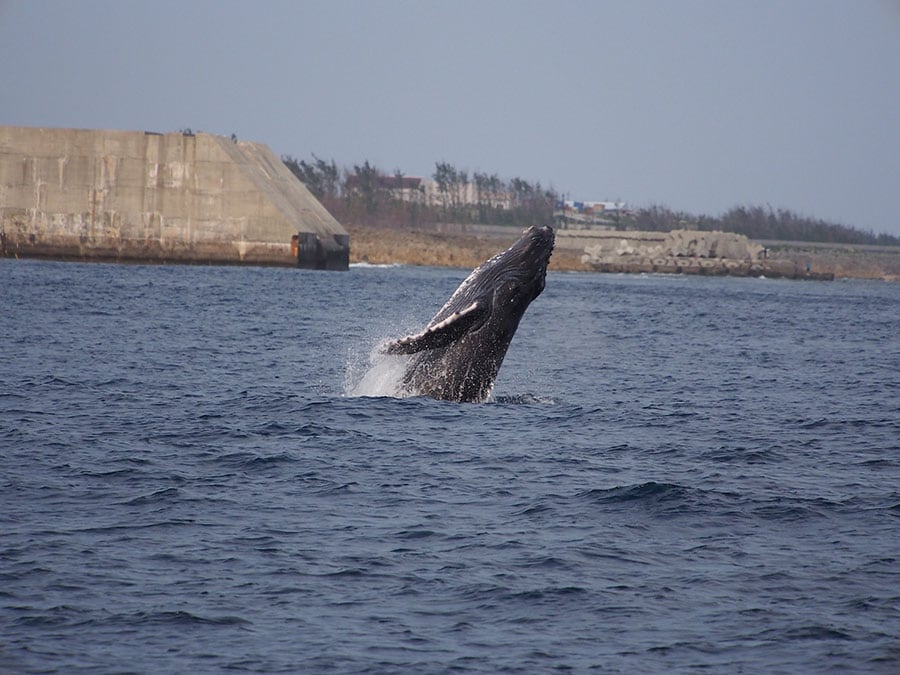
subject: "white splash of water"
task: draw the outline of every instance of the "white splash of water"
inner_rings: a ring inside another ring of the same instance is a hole
[[[345,395],[349,397],[405,397],[401,385],[408,357],[384,354],[380,350],[384,342],[379,342],[366,353],[362,350],[351,350],[348,360],[345,381]]]
[[[404,265],[400,263],[391,263],[377,264],[365,262],[356,262],[348,264],[350,268],[362,268],[385,269],[401,267]]]

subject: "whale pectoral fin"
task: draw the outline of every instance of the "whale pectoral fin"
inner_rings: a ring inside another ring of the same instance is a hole
[[[476,302],[465,309],[455,313],[417,334],[408,336],[388,343],[382,351],[388,354],[411,354],[426,350],[447,346],[478,326],[487,318],[488,309],[485,304]]]

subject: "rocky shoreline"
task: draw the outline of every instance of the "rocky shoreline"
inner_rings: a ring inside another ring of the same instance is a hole
[[[516,228],[494,228],[500,231],[483,231],[470,228],[458,230],[452,228],[442,229],[432,227],[419,229],[360,226],[348,225],[351,241],[350,263],[427,265],[432,266],[467,268],[472,269],[517,240],[522,232]],[[552,256],[549,269],[560,271],[590,271],[590,267],[581,261],[582,250],[564,249],[557,246]]]
[[[900,247],[833,245],[802,242],[760,242],[766,249],[766,265],[732,265],[732,269],[706,263],[693,265],[683,259],[680,265],[648,267],[610,264],[606,266],[584,262],[585,246],[574,233],[561,230],[550,265],[552,271],[644,272],[779,276],[810,279],[851,278],[900,281]],[[473,268],[515,241],[520,235],[519,228],[451,225],[398,228],[346,225],[351,236],[350,263],[429,265],[464,268]]]

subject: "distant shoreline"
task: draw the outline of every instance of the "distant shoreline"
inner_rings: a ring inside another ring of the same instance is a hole
[[[344,225],[351,235],[350,263],[401,264],[472,268],[508,246],[521,234],[516,227],[435,225],[416,228]],[[761,241],[773,261],[790,262],[803,269],[807,267],[816,274],[833,274],[835,278],[877,279],[887,281],[900,281],[900,247],[889,247],[799,242]],[[594,271],[592,267],[581,261],[583,249],[562,247],[558,244],[550,263],[550,269],[558,271]]]
[[[350,263],[426,265],[439,267],[474,268],[495,254],[505,249],[521,235],[521,229],[513,227],[495,228],[484,231],[469,226],[463,231],[449,231],[455,228],[425,227],[421,228],[365,226],[346,226],[351,236]],[[561,249],[557,247],[551,259],[550,269],[561,271],[590,271],[590,267],[580,261],[582,251]]]
[[[349,264],[391,265],[400,264],[472,269],[507,247],[520,236],[521,230],[517,227],[437,224],[420,227],[345,226],[350,235]],[[758,242],[767,248],[767,259],[774,265],[809,271],[809,275],[797,274],[799,278],[869,279],[900,283],[900,247],[764,240]],[[552,271],[576,271],[600,273],[638,273],[648,271],[626,265],[610,265],[600,269],[581,261],[585,249],[574,246],[567,238],[559,237],[549,267]],[[125,260],[111,256],[84,257],[53,254],[15,254],[8,252],[2,257],[146,264],[247,264],[206,258],[170,260],[146,259],[137,258]],[[679,273],[693,273],[682,268]]]

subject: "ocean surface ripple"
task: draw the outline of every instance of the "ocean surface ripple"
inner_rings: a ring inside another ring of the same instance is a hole
[[[900,663],[900,285],[874,282],[817,282],[550,273],[545,292],[525,314],[489,403],[477,405],[390,396],[403,357],[379,357],[377,344],[423,325],[469,271],[428,268],[358,266],[345,274],[273,269],[98,265],[0,260],[0,672],[548,672],[898,672]]]

